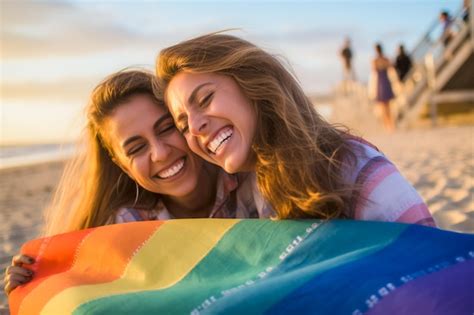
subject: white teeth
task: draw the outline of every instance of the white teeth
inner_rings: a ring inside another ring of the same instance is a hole
[[[216,153],[216,152],[221,145],[229,138],[232,136],[233,132],[231,128],[226,128],[223,130],[209,143],[208,148],[211,152]]]
[[[184,159],[185,158],[181,159],[176,163],[170,167],[158,173],[158,176],[161,178],[165,179],[171,177],[175,175],[183,168],[184,164]]]

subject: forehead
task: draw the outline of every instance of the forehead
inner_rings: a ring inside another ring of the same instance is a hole
[[[197,74],[195,73],[181,72],[174,76],[170,82],[165,92],[165,97],[167,105],[171,112],[175,114],[183,111],[186,106],[189,106],[189,99],[195,89],[206,83],[206,86],[212,86],[218,84],[225,78],[221,75],[210,73]],[[205,87],[201,90],[206,91]]]
[[[167,113],[167,110],[162,106],[155,103],[149,95],[134,95],[127,101],[116,108],[112,114],[106,121],[106,130],[112,137],[115,136],[120,138],[129,136],[133,133],[139,133],[142,129],[153,125],[159,117],[161,117]]]

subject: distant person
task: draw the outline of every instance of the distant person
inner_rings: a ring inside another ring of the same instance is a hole
[[[412,62],[410,56],[407,55],[405,51],[404,45],[399,45],[398,50],[398,54],[395,61],[394,66],[395,69],[397,73],[399,81],[402,82],[405,80],[406,76],[412,67]]]
[[[463,3],[463,7],[462,18],[465,23],[468,23],[469,21],[469,17],[471,2],[471,0],[464,0]]]
[[[394,97],[392,86],[389,76],[389,70],[393,69],[390,61],[383,53],[383,49],[380,43],[377,43],[375,47],[376,52],[376,56],[372,61],[372,93],[376,103],[376,112],[381,116],[384,126],[387,131],[392,132],[395,128],[390,109],[390,102]]]
[[[448,11],[442,11],[439,16],[439,19],[442,25],[442,29],[441,40],[443,43],[444,47],[447,47],[453,37],[452,27],[452,23],[453,21]]]
[[[341,50],[340,51],[340,55],[342,60],[343,66],[343,87],[345,92],[349,89],[352,83],[355,79],[354,71],[352,65],[353,52],[352,52],[350,40],[349,38],[346,38],[343,46]]]

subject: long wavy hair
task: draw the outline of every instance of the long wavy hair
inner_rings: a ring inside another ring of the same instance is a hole
[[[104,129],[104,120],[113,113],[116,108],[125,103],[133,96],[141,94],[147,95],[159,106],[165,106],[153,93],[153,87],[154,75],[143,70],[125,70],[109,76],[93,90],[87,109],[87,123],[75,157],[67,163],[58,186],[51,202],[45,213],[45,235],[50,235],[104,225],[110,220],[116,210],[124,206],[132,206],[145,209],[155,208],[159,195],[145,190],[137,184],[114,162],[114,154],[111,146],[107,140],[107,135]]]
[[[252,147],[256,157],[256,171],[258,187],[263,196],[275,209],[277,218],[302,218],[307,217],[328,219],[345,217],[350,206],[350,198],[356,187],[348,183],[344,177],[343,170],[355,162],[355,154],[347,141],[350,136],[346,129],[339,129],[325,121],[317,112],[295,78],[279,59],[247,41],[231,35],[219,33],[212,33],[185,41],[164,49],[158,55],[156,63],[156,72],[161,90],[164,94],[169,83],[179,72],[198,73],[214,73],[228,76],[234,79],[244,93],[251,101],[257,112],[257,128]]]

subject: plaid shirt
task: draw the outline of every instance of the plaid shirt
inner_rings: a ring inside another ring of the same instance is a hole
[[[209,216],[211,218],[269,218],[273,213],[271,207],[265,203],[256,186],[256,179],[254,173],[247,173],[229,174],[220,169],[218,174],[216,196],[214,204]],[[137,221],[154,220],[167,220],[176,218],[169,212],[164,203],[160,200],[156,208],[152,210],[145,210],[126,207],[118,209],[113,219],[113,223],[121,223]]]

